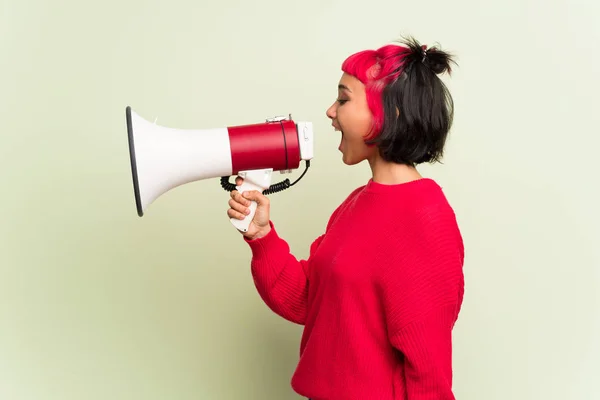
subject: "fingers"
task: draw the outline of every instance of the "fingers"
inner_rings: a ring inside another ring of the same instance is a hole
[[[247,206],[250,205],[249,201],[255,201],[259,205],[269,205],[269,199],[265,196],[258,190],[251,190],[241,193],[237,190],[230,191],[230,196],[236,201]]]
[[[227,214],[229,218],[232,218],[241,220],[245,219],[247,215],[237,211],[234,209],[231,208],[227,210]]]
[[[229,204],[230,208],[237,212],[242,214],[247,215],[250,213],[249,207],[250,203],[246,201],[247,204],[242,204],[232,198],[232,199],[229,200]]]
[[[238,176],[235,180],[235,184],[238,186],[240,186],[243,182],[244,181],[243,178],[242,178]]]
[[[250,206],[250,200],[246,198],[239,191],[235,190],[234,190],[230,192],[230,195],[231,199],[238,203],[247,207]]]
[[[269,199],[260,192],[256,190],[250,190],[252,191],[247,191],[242,194],[242,198],[249,200],[254,201],[259,205],[268,205],[269,203]]]
[[[228,203],[231,208],[227,210],[227,214],[230,218],[234,218],[242,220],[250,213],[249,207],[251,203],[249,200],[245,199],[239,191],[233,189],[230,193],[231,198]]]
[[[242,220],[248,216],[250,212],[249,208],[252,201],[256,202],[258,206],[269,206],[269,199],[257,190],[252,190],[241,193],[237,190],[230,191],[229,209],[227,211],[227,215],[231,218]],[[241,184],[238,180],[243,180],[239,176],[236,180],[236,184]]]

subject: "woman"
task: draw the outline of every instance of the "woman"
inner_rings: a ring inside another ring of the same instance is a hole
[[[452,99],[438,75],[450,71],[451,56],[437,48],[426,48],[412,38],[401,43],[354,54],[343,63],[336,102],[326,111],[335,130],[341,132],[340,149],[344,164],[353,165],[367,160],[373,177],[351,193],[332,214],[324,233],[312,243],[308,260],[297,260],[284,240],[278,236],[269,214],[269,199],[258,192],[232,192],[227,216],[243,219],[251,200],[258,202],[256,214],[244,238],[252,252],[251,268],[257,290],[266,304],[281,317],[304,326],[300,349],[301,356],[290,384],[297,393],[315,400],[392,399],[417,400],[454,400],[452,388],[452,334],[463,300],[463,243],[453,210],[437,182],[419,175],[417,164],[440,161],[453,114]]]

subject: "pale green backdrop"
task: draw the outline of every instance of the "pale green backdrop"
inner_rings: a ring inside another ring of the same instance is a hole
[[[270,116],[291,113],[295,119],[313,121],[316,132],[315,160],[306,178],[294,189],[272,196],[272,217],[298,257],[306,257],[310,242],[322,232],[329,214],[351,190],[367,181],[368,165],[343,166],[336,148],[339,141],[324,113],[335,97],[340,63],[349,53],[386,44],[407,33],[428,44],[436,42],[457,54],[460,67],[448,82],[456,100],[456,119],[444,165],[422,168],[424,174],[439,180],[455,207],[466,242],[466,294],[464,310],[455,333],[455,389],[459,400],[596,400],[600,398],[600,213],[598,151],[599,142],[599,5],[592,1],[431,1],[425,2],[308,0],[300,2],[271,1],[81,1],[3,0],[0,4],[0,187],[0,400],[235,400],[298,399],[288,384],[297,360],[301,328],[277,317],[264,306],[254,288],[249,269],[250,251],[226,218],[227,198],[217,179],[193,183],[171,191],[154,203],[143,218],[136,216],[129,165],[124,110],[128,104],[149,120],[177,128],[205,128],[259,122]]]

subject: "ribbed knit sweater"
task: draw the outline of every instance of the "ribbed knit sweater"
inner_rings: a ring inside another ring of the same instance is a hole
[[[367,184],[353,191],[331,216],[324,233],[311,244],[308,258],[299,260],[291,253],[288,243],[278,235],[272,222],[269,234],[253,240],[244,238],[252,251],[251,270],[257,291],[271,310],[285,319],[304,326],[300,347],[300,358],[290,383],[297,394],[317,400],[455,400],[452,389],[452,331],[462,304],[464,283],[462,270],[464,255],[462,238],[453,211],[439,185],[428,177],[404,184],[386,185],[369,180]]]

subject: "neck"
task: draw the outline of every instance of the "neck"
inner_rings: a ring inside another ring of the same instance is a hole
[[[378,154],[377,156],[369,160],[369,163],[371,168],[373,181],[377,183],[393,185],[394,184],[400,184],[410,182],[422,178],[422,177],[415,167],[386,161],[382,159]]]

